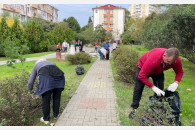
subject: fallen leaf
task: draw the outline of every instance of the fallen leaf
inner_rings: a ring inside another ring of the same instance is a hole
[[[188,91],[192,91],[192,89],[185,89]]]
[[[54,123],[50,123],[51,126],[54,126],[56,124]]]

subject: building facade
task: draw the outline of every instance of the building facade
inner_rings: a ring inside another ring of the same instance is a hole
[[[0,15],[1,15],[5,12],[9,12],[11,17],[18,17],[20,21],[27,21],[28,18],[34,17],[38,17],[43,19],[46,20],[57,23],[58,21],[58,9],[57,9],[52,6],[48,4],[0,4]]]
[[[125,8],[120,7],[109,4],[107,5],[94,8],[92,8],[93,12],[93,28],[95,31],[95,27],[100,24],[101,25],[103,25],[103,27],[107,32],[111,32],[113,35],[115,40],[119,40],[120,39],[120,35],[124,32],[125,12]]]
[[[143,17],[145,18],[149,16],[152,12],[159,13],[160,13],[163,11],[159,8],[157,8],[151,5],[147,4],[132,4],[129,9],[130,13],[130,16],[133,18],[143,18]]]

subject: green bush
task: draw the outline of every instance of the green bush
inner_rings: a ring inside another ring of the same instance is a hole
[[[1,81],[0,84],[0,125],[13,126],[17,126],[32,125],[33,123],[33,117],[36,112],[41,109],[41,98],[36,99],[32,99],[28,90],[28,79],[30,75],[28,72],[21,72],[23,73],[17,75],[13,77],[11,77]],[[37,82],[36,80],[35,85]]]
[[[113,53],[113,60],[115,60],[119,54],[123,51],[123,48],[120,48],[116,49]]]
[[[129,83],[134,83],[136,71],[137,69],[138,59],[139,61],[139,55],[136,51],[125,48],[121,48],[119,49],[118,49],[114,52],[114,56],[116,57],[113,58],[115,67],[116,67],[116,70],[119,77],[118,76],[118,80]]]
[[[48,51],[56,51],[56,45],[51,45],[48,47]]]
[[[184,5],[174,6],[166,11],[157,15],[151,19],[146,22],[144,26],[143,39],[142,43],[145,43],[146,47],[150,49],[163,47],[164,48],[177,47],[180,51],[183,56],[192,62],[195,63],[194,53],[192,49],[192,45],[194,45],[193,39],[195,35],[195,9],[195,5],[191,4],[193,5]]]
[[[81,52],[82,53],[77,53],[74,55],[67,55],[66,58],[70,63],[71,61],[71,64],[86,64],[91,62],[92,58],[89,54]]]
[[[0,56],[5,56],[4,49],[3,45],[0,44]]]

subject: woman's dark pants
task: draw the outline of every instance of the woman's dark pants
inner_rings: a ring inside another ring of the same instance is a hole
[[[43,117],[44,121],[49,121],[50,119],[50,105],[51,97],[52,95],[53,103],[53,116],[56,118],[57,117],[59,113],[60,101],[61,97],[61,93],[63,89],[61,88],[57,88],[46,92],[43,94],[42,95],[42,105]]]

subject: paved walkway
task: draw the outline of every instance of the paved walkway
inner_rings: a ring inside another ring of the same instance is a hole
[[[100,61],[98,58],[97,60],[88,71],[86,75],[80,84],[75,93],[60,116],[58,120],[55,125],[58,126],[118,126],[120,125],[118,113],[116,109],[117,107],[116,100],[115,91],[113,87],[113,76],[111,68],[110,61]]]
[[[38,57],[26,58],[26,61],[35,61],[42,58],[47,58],[45,59],[51,58],[55,58],[56,57],[56,53],[51,53],[53,54],[49,54],[44,56]],[[6,64],[7,61],[0,61],[0,65],[2,65]],[[21,62],[18,60],[16,60],[16,63]]]

